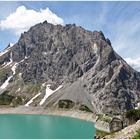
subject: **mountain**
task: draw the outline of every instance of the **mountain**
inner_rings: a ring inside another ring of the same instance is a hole
[[[75,108],[77,109],[91,111],[95,113],[102,113],[112,115],[120,115],[129,109],[136,107],[140,99],[140,74],[128,65],[112,48],[110,40],[105,38],[102,32],[86,30],[79,26],[68,24],[64,26],[50,24],[46,21],[30,28],[29,31],[22,33],[17,43],[12,46],[9,45],[4,51],[0,53],[0,104],[3,105],[3,104],[13,106],[21,105],[32,106],[42,106],[45,108],[49,107],[62,108]]]

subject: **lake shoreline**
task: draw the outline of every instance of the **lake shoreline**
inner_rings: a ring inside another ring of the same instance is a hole
[[[93,113],[85,112],[78,110],[68,110],[60,109],[48,108],[44,109],[43,107],[30,107],[20,106],[18,107],[13,108],[11,107],[3,107],[1,108],[0,106],[0,114],[23,114],[38,115],[49,115],[62,116],[75,118],[80,119],[87,121],[89,121],[95,123],[96,119],[95,117],[94,119],[94,115]]]
[[[3,114],[0,115],[0,122],[1,126],[0,129],[0,138],[3,139],[82,139],[92,139],[95,134],[95,130],[96,130],[92,122],[85,121],[80,119],[77,119],[69,117],[65,117],[50,115],[40,114],[34,115],[29,114],[27,115],[19,113],[20,114],[7,113],[7,111],[5,115],[3,111]]]
[[[96,122],[96,115],[92,113],[80,111],[81,110],[70,110],[60,109],[48,108],[44,109],[43,107],[30,107],[20,106],[15,108],[9,107],[0,107],[0,114],[17,114],[34,115],[51,115],[58,116],[69,117],[77,119],[80,119],[86,121],[93,122],[93,126]],[[132,138],[133,135],[139,127],[138,128],[139,124],[137,124],[137,123],[135,124],[127,127],[118,132],[117,132],[113,135],[109,135],[104,137],[105,139],[124,138]],[[139,123],[140,123],[140,121],[138,122]],[[135,131],[132,130],[134,129]]]

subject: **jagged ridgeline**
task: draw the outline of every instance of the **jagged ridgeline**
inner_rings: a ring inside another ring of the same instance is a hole
[[[117,54],[113,50],[110,40],[105,38],[102,32],[86,30],[79,26],[69,24],[64,26],[50,24],[45,21],[30,28],[29,31],[22,33],[17,43],[12,46],[8,46],[4,51],[0,53],[0,105],[4,104],[12,106],[22,105],[31,106],[38,106],[59,108],[76,109],[88,111],[96,113],[103,113],[113,115],[123,114],[127,110],[136,107],[140,99],[140,74],[133,69]]]

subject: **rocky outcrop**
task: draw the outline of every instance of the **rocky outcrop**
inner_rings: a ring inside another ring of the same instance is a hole
[[[71,100],[75,105],[79,104],[87,106],[92,112],[97,113],[103,113],[111,115],[121,115],[127,110],[135,107],[140,99],[140,74],[130,67],[112,48],[110,40],[105,38],[102,32],[94,31],[90,31],[86,30],[81,27],[74,24],[68,24],[64,26],[58,25],[54,25],[50,24],[45,21],[30,28],[30,30],[21,34],[19,41],[10,48],[10,51],[0,56],[0,71],[5,67],[10,69],[10,73],[9,71],[8,74],[4,74],[4,78],[1,83],[11,75],[12,75],[11,67],[17,62],[17,65],[15,73],[10,81],[9,85],[5,89],[9,91],[9,95],[16,96],[21,96],[25,103],[32,99],[36,95],[38,94],[37,98],[35,98],[31,105],[39,106],[40,101],[45,95],[46,90],[45,89],[49,84],[52,91],[53,91],[62,84],[62,88],[55,92],[47,98],[43,104],[44,107],[48,107],[53,106],[57,108],[59,100]],[[11,61],[12,60],[11,65],[4,66]],[[0,79],[3,77],[0,74]]]
[[[108,132],[112,131],[110,129],[110,123],[103,121],[99,119],[99,121],[98,119],[95,123],[95,128],[102,131]]]
[[[114,135],[109,135],[105,136],[105,139],[133,139],[134,136],[137,130],[140,129],[140,120],[136,122],[136,124],[131,125],[125,128],[120,131],[113,134]]]

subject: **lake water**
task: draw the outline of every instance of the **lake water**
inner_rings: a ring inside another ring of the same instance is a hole
[[[85,120],[76,119],[68,117],[64,117],[47,115],[25,115],[5,114],[3,115],[4,114],[0,115],[0,139],[42,139],[78,139],[76,138],[83,139],[93,139],[94,133],[95,135],[95,130],[94,126],[92,122],[84,121]]]

